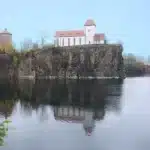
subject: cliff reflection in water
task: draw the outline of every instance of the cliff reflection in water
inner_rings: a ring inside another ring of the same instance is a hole
[[[11,116],[13,110],[16,103],[15,99],[18,97],[17,90],[13,87],[15,86],[8,84],[10,83],[6,80],[0,80],[0,119],[1,117],[8,118],[10,116]]]
[[[27,80],[20,80],[18,87],[14,88],[10,88],[10,86],[1,84],[0,89],[0,101],[1,99],[0,108],[0,113],[4,115],[6,119],[12,112],[14,108],[16,109],[15,105],[18,104],[20,105],[20,108],[26,115],[31,116],[33,110],[36,110],[37,114],[41,114],[37,116],[39,116],[40,120],[45,120],[49,118],[49,115],[46,109],[50,105],[53,112],[53,115],[56,121],[62,121],[68,123],[76,123],[83,124],[83,127],[86,133],[91,133],[95,126],[95,121],[99,121],[103,119],[107,111],[113,111],[119,113],[121,109],[121,105],[120,98],[122,91],[122,82],[118,80],[95,80],[71,81],[73,80],[68,81],[62,80],[64,81],[56,80],[40,80],[35,82]],[[4,93],[7,95],[4,97]]]

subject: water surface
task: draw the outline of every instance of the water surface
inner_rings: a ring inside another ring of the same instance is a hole
[[[5,145],[0,149],[5,150],[78,150],[146,150],[150,149],[150,92],[150,78],[147,77],[143,78],[129,78],[122,81],[114,80],[104,81],[106,80],[80,81],[45,81],[43,80],[34,82],[26,80],[21,80],[18,86],[11,86],[5,82],[0,84],[0,112],[1,120],[8,118],[12,121],[9,128],[8,137],[5,138]]]

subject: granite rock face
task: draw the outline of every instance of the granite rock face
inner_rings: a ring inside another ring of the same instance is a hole
[[[28,76],[32,75],[37,77],[38,78],[42,77],[46,77],[67,78],[80,78],[95,77],[93,78],[102,77],[116,77],[123,78],[125,77],[123,60],[122,53],[123,49],[122,45],[118,45],[102,44],[100,45],[88,45],[69,47],[56,47],[43,49],[31,55],[29,55],[22,60],[19,67],[19,76]]]

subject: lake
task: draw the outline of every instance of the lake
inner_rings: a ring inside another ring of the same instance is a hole
[[[8,136],[5,139],[5,145],[0,148],[2,150],[149,150],[150,148],[150,77],[139,77],[137,78],[128,78],[123,81],[119,80],[89,80],[77,81],[73,80],[66,81],[62,80],[42,80],[36,81],[22,80],[16,85],[11,85],[6,82],[0,81],[0,119],[1,121],[7,118],[13,122],[9,126]]]

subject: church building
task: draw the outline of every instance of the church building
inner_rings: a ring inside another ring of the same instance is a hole
[[[84,29],[82,30],[78,30],[62,31],[56,31],[55,36],[55,46],[72,46],[76,45],[93,44],[104,44],[105,42],[105,35],[102,33],[96,33],[96,25],[94,21],[95,20],[89,19],[85,22],[84,27]]]

